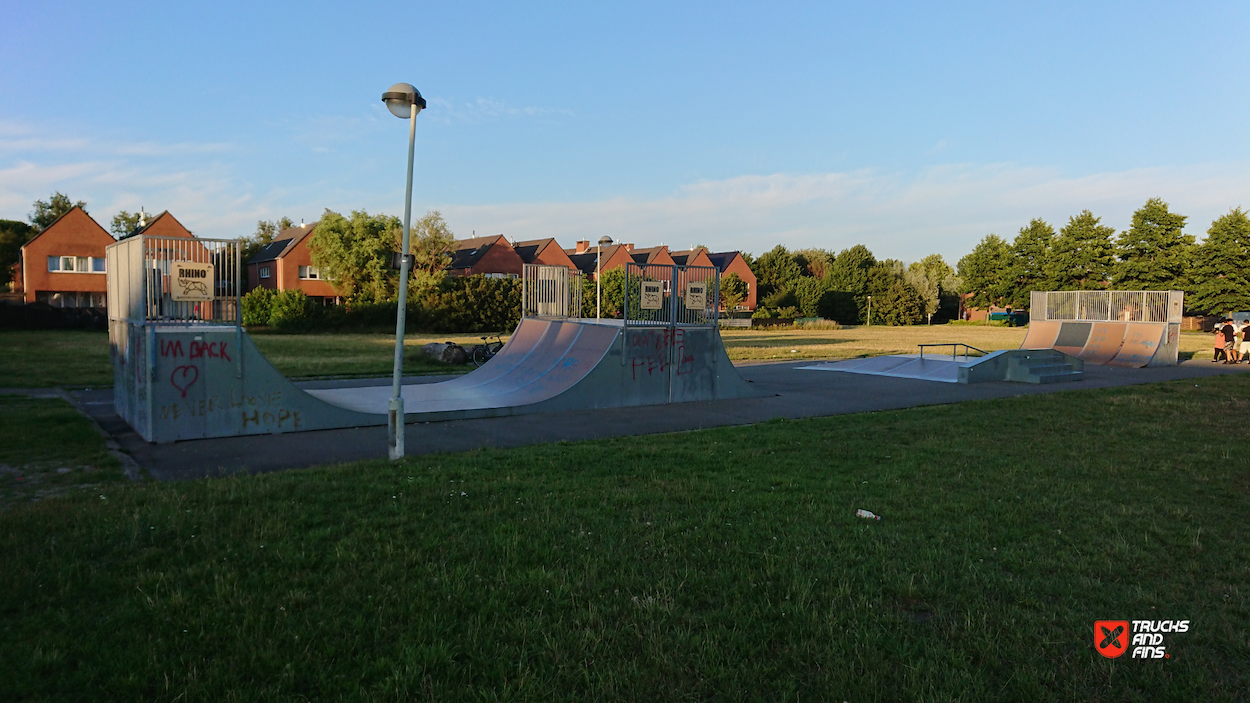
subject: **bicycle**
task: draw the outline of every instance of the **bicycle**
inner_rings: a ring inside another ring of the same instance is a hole
[[[504,344],[498,335],[494,335],[495,342],[491,342],[489,336],[481,337],[483,344],[475,346],[472,351],[471,359],[476,366],[480,367],[496,355],[503,348]]]

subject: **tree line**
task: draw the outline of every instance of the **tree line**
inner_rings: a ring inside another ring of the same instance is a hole
[[[1250,309],[1250,217],[1239,207],[1212,221],[1203,243],[1197,244],[1194,237],[1183,232],[1188,217],[1172,212],[1164,200],[1153,197],[1133,214],[1130,229],[1118,233],[1087,209],[1074,216],[1056,233],[1052,225],[1039,218],[1031,220],[1010,243],[995,234],[986,235],[970,253],[958,262],[958,273],[971,306],[981,308],[992,306],[1028,308],[1031,291],[1070,290],[1178,290],[1186,292],[1185,305],[1190,312],[1217,314]]]

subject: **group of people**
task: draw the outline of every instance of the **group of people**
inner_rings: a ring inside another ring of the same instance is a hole
[[[1222,361],[1226,364],[1236,364],[1241,362],[1244,358],[1250,363],[1250,322],[1244,323],[1223,317],[1215,327],[1215,345],[1213,363]],[[1240,336],[1240,344],[1237,342]]]

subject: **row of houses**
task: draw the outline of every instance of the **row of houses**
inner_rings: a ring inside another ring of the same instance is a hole
[[[552,238],[514,242],[501,235],[460,240],[451,256],[448,272],[458,276],[519,277],[525,264],[560,266],[594,277],[599,269],[605,273],[629,263],[716,267],[722,276],[735,272],[747,285],[748,295],[739,309],[754,310],[756,306],[756,279],[739,251],[712,253],[702,248],[685,251],[671,251],[665,246],[638,249],[632,244],[614,244],[599,251],[584,240],[565,250]],[[105,248],[117,240],[83,210],[75,206],[21,248],[18,262],[14,265],[13,294],[27,303],[44,303],[57,307],[105,307]],[[309,241],[316,227],[316,223],[286,229],[246,262],[247,275],[246,290],[262,287],[277,290],[299,289],[318,302],[331,303],[341,300],[339,293],[313,264]],[[193,234],[167,211],[143,221],[132,235],[193,238]]]
[[[514,242],[501,234],[458,241],[448,266],[449,273],[456,276],[519,277],[525,264],[562,266],[592,277],[632,263],[642,265],[671,265],[716,267],[722,276],[735,273],[747,284],[748,295],[738,309],[754,311],[756,305],[756,277],[739,251],[711,253],[701,248],[684,251],[672,251],[664,245],[641,249],[630,243],[614,244],[599,250],[587,240],[577,241],[573,248],[563,248],[552,238]],[[279,233],[273,242],[248,260],[248,289],[263,287],[276,290],[299,289],[311,298],[326,303],[337,302],[339,294],[312,263],[309,241],[316,227],[314,223],[300,225]]]

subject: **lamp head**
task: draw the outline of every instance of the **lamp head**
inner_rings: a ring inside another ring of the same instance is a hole
[[[604,235],[597,243],[601,246],[609,246],[613,244],[613,240],[608,236]]]
[[[415,87],[407,83],[397,83],[392,86],[381,96],[392,114],[403,119],[408,119],[412,114],[412,106],[415,105],[418,113],[426,107],[426,101]]]

